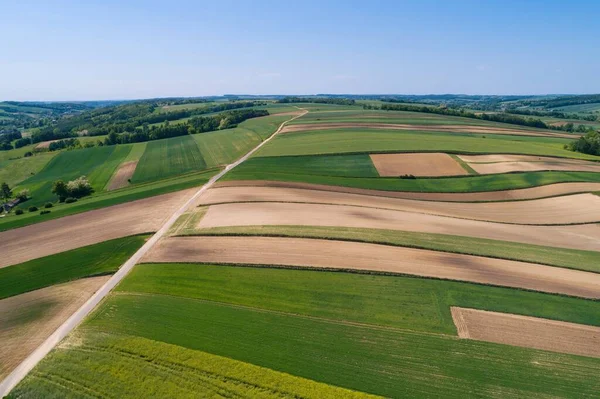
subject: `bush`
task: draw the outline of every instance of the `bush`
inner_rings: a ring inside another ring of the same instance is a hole
[[[38,208],[35,206],[31,206],[28,208],[29,212],[34,212],[38,211]]]
[[[50,203],[46,203],[44,206],[44,208],[52,208],[53,206],[53,204],[49,202]]]
[[[25,157],[30,157],[34,154],[30,151],[29,151],[25,153],[24,156]]]
[[[415,179],[417,178],[413,175],[409,174],[404,174],[406,175],[398,176],[402,179]]]
[[[68,204],[73,203],[77,201],[77,199],[72,197],[69,197],[65,199],[64,202]]]
[[[16,209],[15,211],[15,215],[21,215],[25,212],[21,209]]]
[[[48,210],[42,210],[40,213],[40,215],[43,215],[48,214],[52,211]]]

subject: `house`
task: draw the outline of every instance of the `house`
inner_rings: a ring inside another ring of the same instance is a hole
[[[16,198],[6,203],[1,206],[5,212],[10,212],[10,210],[20,203],[20,199]]]

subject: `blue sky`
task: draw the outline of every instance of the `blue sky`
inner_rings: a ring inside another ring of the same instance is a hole
[[[438,93],[503,94],[600,93],[600,1],[492,1],[326,1],[236,1],[120,0],[54,1],[0,0],[0,100],[83,100],[212,95],[230,93],[277,94],[350,93],[400,93],[415,94]]]

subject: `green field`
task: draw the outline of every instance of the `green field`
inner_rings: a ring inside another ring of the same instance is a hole
[[[590,103],[588,104],[582,104],[572,105],[556,108],[552,108],[555,110],[568,113],[583,113],[600,112],[600,103]]]
[[[16,265],[0,268],[0,281],[4,282],[0,288],[0,299],[20,294],[42,288],[82,278],[114,273],[130,257],[141,247],[149,236],[145,235],[136,235],[112,240],[36,259]]]
[[[563,146],[572,140],[567,139],[524,136],[465,134],[455,133],[442,133],[356,128],[358,129],[343,129],[321,130],[284,134],[277,137],[267,145],[257,152],[255,156],[313,155],[324,154],[377,152],[429,152],[472,153],[491,154],[495,153],[541,155],[600,161],[600,157],[565,150]]]
[[[52,158],[40,172],[28,178],[19,185],[19,189],[26,188],[30,190],[32,198],[27,205],[40,205],[46,202],[54,202],[57,198],[51,191],[53,182],[57,180],[69,181],[82,176],[87,176],[90,182],[97,192],[102,190],[118,166],[129,153],[132,148],[131,144],[121,146],[108,146],[88,148],[61,152]]]
[[[208,167],[212,167],[226,165],[232,162],[246,153],[257,145],[262,141],[253,131],[238,127],[236,128],[212,132],[197,134],[192,136],[197,143],[201,153],[205,160]]]
[[[444,397],[487,396],[501,392],[511,397],[552,396],[580,397],[594,394],[600,386],[595,376],[600,370],[600,360],[467,340],[457,340],[449,309],[451,305],[516,313],[597,325],[600,302],[553,295],[441,280],[298,270],[177,264],[138,265],[77,333],[85,338],[90,335],[140,337],[208,353],[337,386],[386,396],[427,397],[444,392]],[[32,389],[40,378],[49,380],[81,367],[81,347],[66,345],[42,363],[16,391]],[[70,373],[70,380],[94,390],[103,388],[107,382],[103,378],[80,380],[79,373]],[[85,367],[92,370],[108,366],[103,356],[86,356]],[[130,365],[130,370],[146,364],[143,357],[130,356],[127,341],[117,353],[139,361]],[[135,376],[125,372],[124,380],[117,380],[102,373],[119,387],[137,384]],[[195,370],[188,369],[191,378]]]
[[[85,342],[76,347],[59,349],[50,355],[45,363],[27,378],[9,397],[27,397],[62,398],[76,396],[86,396],[91,393],[89,386],[93,388],[93,393],[101,397],[138,398],[158,397],[163,398],[196,398],[200,395],[242,398],[310,398],[319,399],[350,398],[354,399],[374,397],[365,394],[331,386],[203,352],[138,337],[116,335],[86,334]],[[63,385],[60,381],[69,381],[69,386]],[[142,379],[144,384],[131,384]],[[104,382],[100,387],[98,381]]]
[[[34,175],[44,168],[47,163],[59,153],[53,152],[48,153],[41,153],[31,157],[0,161],[0,182],[6,182],[12,187],[26,179]]]
[[[132,183],[140,183],[163,179],[181,174],[199,171],[206,169],[206,164],[194,139],[190,135],[148,142],[144,153],[140,159],[134,174],[131,179]]]
[[[293,237],[316,238],[354,241],[432,250],[528,262],[600,273],[600,252],[540,246],[520,243],[461,236],[391,230],[339,227],[305,226],[242,226],[201,229],[195,228],[200,219],[192,217],[189,221],[189,226],[184,226],[178,235],[212,235]]]
[[[241,175],[254,175],[259,176],[264,173],[309,175],[326,176],[355,177],[380,177],[370,158],[369,154],[341,154],[339,155],[292,156],[284,157],[255,157],[249,159],[231,172],[236,176]]]

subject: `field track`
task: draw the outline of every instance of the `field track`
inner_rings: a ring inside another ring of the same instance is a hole
[[[397,211],[336,205],[285,203],[266,203],[235,203],[210,206],[208,210],[201,220],[198,227],[203,228],[230,226],[289,225],[350,227],[383,229],[466,236],[531,244],[545,246],[600,251],[600,226],[594,224],[567,226],[537,226],[502,224]]]
[[[125,187],[129,185],[129,181],[133,175],[137,166],[138,161],[130,161],[124,163],[120,165],[117,171],[113,176],[110,181],[108,185],[107,190],[113,190]]]
[[[538,349],[563,353],[600,358],[600,328],[586,325],[511,314],[455,307],[451,307],[452,316],[458,331],[459,337],[463,338]]]
[[[0,259],[0,268],[49,255],[117,238],[143,233],[156,231],[173,212],[184,203],[187,198],[194,192],[194,188],[177,192],[148,198],[52,220],[0,233],[0,251],[3,255]]]
[[[399,176],[403,175],[426,176],[449,176],[468,175],[469,173],[460,166],[460,164],[447,154],[441,153],[408,153],[404,154],[371,154],[370,157],[380,176]]]
[[[345,205],[396,210],[410,212],[502,223],[541,225],[579,224],[600,222],[600,197],[592,194],[582,194],[524,201],[485,203],[453,203],[370,196],[346,193],[285,188],[259,187],[228,187],[211,189],[202,199],[201,203],[205,205],[232,202],[290,202]]]
[[[273,134],[236,161],[226,166],[224,170],[215,175],[204,185],[195,191],[191,189],[185,197],[186,201],[177,208],[167,213],[168,218],[156,232],[133,256],[128,259],[114,275],[110,277],[106,283],[80,307],[6,377],[0,383],[0,397],[7,395],[54,347],[82,322],[111,291],[133,268],[140,260],[169,230],[188,208],[218,180],[229,171],[245,161],[280,132],[287,122],[304,115],[308,110],[282,123]]]
[[[237,181],[233,180],[215,183],[214,188],[231,187],[270,187],[293,188],[312,190],[338,192],[375,196],[421,200],[428,201],[459,202],[482,202],[505,201],[534,199],[573,194],[600,191],[600,183],[560,183],[522,189],[468,193],[429,193],[375,190],[297,182],[272,181],[264,180],[243,180]]]
[[[182,262],[297,266],[349,270],[353,269],[365,271],[395,273],[455,280],[518,288],[590,298],[600,298],[600,274],[520,262],[407,248],[353,242],[313,239],[265,237],[173,237],[164,239],[149,251],[142,261],[171,263]]]
[[[2,361],[0,365],[0,378],[5,377],[8,372],[17,365],[32,351],[39,345],[59,326],[87,300],[92,294],[108,280],[109,276],[97,277],[82,279],[67,283],[44,288],[34,291],[0,300],[0,353],[2,353]],[[29,315],[34,315],[30,321],[23,321]],[[35,317],[39,310],[43,311],[42,316]]]
[[[469,125],[437,125],[433,124],[429,125],[397,124],[357,122],[349,123],[335,123],[325,123],[295,124],[286,126],[281,133],[290,133],[317,130],[362,128],[375,129],[398,130],[421,131],[444,132],[466,133],[518,135],[529,136],[546,137],[567,138],[572,139],[578,137],[572,134],[515,129]]]

